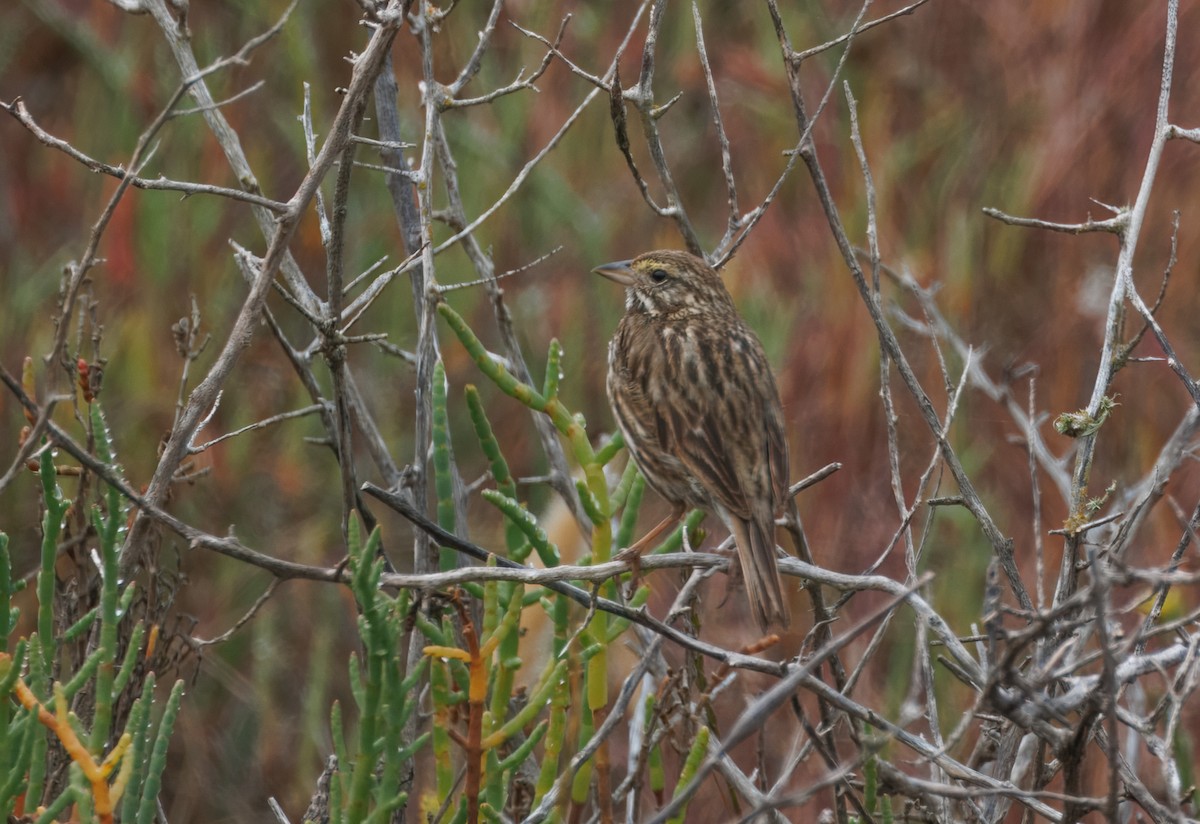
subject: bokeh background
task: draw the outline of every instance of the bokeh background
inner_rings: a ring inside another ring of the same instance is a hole
[[[857,38],[846,66],[877,191],[883,261],[938,289],[938,306],[998,381],[1033,363],[1043,435],[1060,454],[1071,445],[1049,427],[1053,415],[1085,406],[1093,383],[1116,250],[1112,235],[1073,236],[1013,228],[983,216],[982,207],[1063,222],[1105,217],[1135,196],[1151,137],[1162,62],[1164,3],[935,0]],[[881,552],[898,524],[888,478],[876,334],[829,234],[807,177],[798,169],[725,272],[734,298],[763,339],[778,374],[789,426],[794,479],[836,460],[845,467],[799,499],[817,559],[844,572],[860,571]],[[242,820],[263,814],[266,795],[301,810],[328,749],[328,703],[346,692],[345,659],[354,642],[353,601],[341,588],[294,581],[281,589],[252,623],[198,661],[175,745],[170,820]],[[563,341],[567,368],[562,394],[597,436],[613,428],[603,391],[606,341],[621,312],[621,296],[587,271],[600,262],[682,243],[672,224],[645,207],[616,148],[606,100],[600,96],[512,199],[476,232],[501,270],[518,267],[560,246],[560,253],[504,285],[535,376],[552,337]],[[105,233],[91,291],[103,339],[82,353],[106,360],[103,399],[129,479],[144,484],[174,413],[181,370],[169,327],[197,303],[214,338],[221,342],[245,292],[228,241],[262,252],[263,242],[245,207],[208,197],[131,190]],[[0,100],[22,97],[41,126],[99,160],[120,164],[179,82],[177,68],[151,20],[94,0],[11,0],[0,6]],[[40,144],[12,118],[0,117],[0,357],[11,372],[32,355],[43,392],[59,379],[42,358],[50,347],[61,270],[78,256],[115,182]],[[212,533],[233,529],[249,546],[305,563],[333,564],[342,557],[334,463],[326,450],[303,440],[320,429],[305,418],[227,442],[199,459],[207,474],[174,494],[172,511]],[[226,108],[266,194],[285,200],[303,175],[302,83],[310,83],[317,132],[327,129],[350,71],[344,57],[366,41],[353,4],[301,1],[282,33],[244,65],[209,78],[218,100],[262,79],[264,89]],[[797,138],[771,18],[758,3],[702,3],[705,33],[744,211],[767,193]],[[676,182],[704,243],[713,247],[725,229],[726,197],[689,4],[671,3],[661,39],[655,87],[660,100],[683,95],[660,123]],[[470,212],[487,207],[590,89],[556,60],[537,87],[447,118]],[[1173,209],[1182,212],[1176,262],[1160,320],[1193,373],[1200,371],[1196,325],[1200,156],[1193,144],[1168,144],[1134,266],[1143,295],[1154,296],[1171,249]],[[550,36],[572,14],[561,49],[578,65],[601,75],[626,28],[634,4],[512,1],[471,91],[494,89],[540,61],[544,49],[506,22]],[[1025,569],[1031,564],[1032,493],[1023,443],[1003,407],[968,391],[952,440]],[[1117,375],[1118,406],[1100,441],[1093,490],[1143,477],[1190,401],[1162,363],[1139,363]],[[186,579],[177,605],[204,638],[227,630],[265,588],[267,576],[213,555],[195,554],[167,538],[171,567]],[[931,591],[940,610],[964,632],[978,616],[988,551],[970,518],[947,509],[934,523],[922,567],[937,572]],[[210,436],[310,402],[265,334],[245,355],[208,430]],[[360,345],[350,360],[397,456],[411,455],[413,374],[403,361]],[[402,258],[396,221],[380,174],[357,171],[348,224],[348,271]],[[515,471],[533,477],[545,469],[525,410],[492,390],[446,330],[441,336],[454,404],[466,383],[479,383]],[[839,89],[813,135],[852,238],[865,246],[866,198]],[[190,26],[201,62],[228,54],[276,20],[286,3],[213,1],[191,4]],[[215,141],[197,117],[169,124],[146,174],[236,186]],[[1171,115],[1184,127],[1200,121],[1200,7],[1183,4]],[[859,9],[847,0],[782,2],[792,44],[801,49],[843,34]],[[0,519],[21,569],[33,569],[38,537],[37,483],[31,474],[0,497]],[[439,76],[449,81],[469,54],[487,9],[462,3],[437,39]],[[359,326],[410,349],[416,338],[409,288],[396,283]],[[419,136],[419,54],[407,31],[393,47],[406,136]],[[898,392],[899,431],[909,489],[933,452],[930,438],[906,394]],[[1180,532],[1165,510],[1155,515],[1133,550],[1137,558],[1167,558]],[[318,222],[310,213],[291,248],[314,283],[324,279]],[[497,342],[486,299],[477,287],[448,296],[491,346]],[[902,339],[932,394],[945,404],[934,349],[910,333]],[[810,107],[824,92],[841,49],[807,60],[801,73]],[[23,418],[12,396],[0,395],[0,459],[14,451]],[[472,481],[485,468],[462,415],[453,421],[463,476]],[[531,485],[528,498],[565,545],[569,524],[542,486]],[[902,676],[871,685],[901,701],[911,654],[899,637],[888,665]],[[494,510],[474,499],[471,538],[486,544],[501,527]],[[457,249],[437,259],[441,284],[475,277]],[[402,568],[410,534],[404,523],[382,514],[387,543]],[[1196,472],[1186,466],[1169,488],[1188,511],[1197,497]],[[1061,525],[1066,509],[1043,481],[1044,528]],[[302,322],[273,296],[271,305],[298,343],[309,340]],[[621,65],[626,84],[637,76],[640,32]],[[641,169],[651,169],[631,121]],[[903,575],[898,555],[882,571]],[[669,602],[669,580],[651,607]],[[900,8],[881,1],[870,16]],[[192,376],[213,361],[210,346]],[[1059,544],[1046,544],[1054,568]],[[1137,354],[1159,354],[1148,340]]]

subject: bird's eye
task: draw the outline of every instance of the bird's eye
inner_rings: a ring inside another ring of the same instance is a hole
[[[662,283],[668,279],[668,274],[663,268],[655,268],[649,273],[650,280],[655,283]]]

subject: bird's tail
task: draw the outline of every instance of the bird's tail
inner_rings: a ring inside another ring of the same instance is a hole
[[[767,632],[773,624],[786,628],[790,621],[790,607],[783,593],[781,577],[777,566],[773,519],[768,511],[763,516],[744,520],[732,518],[731,526],[736,542],[750,607],[763,632]]]

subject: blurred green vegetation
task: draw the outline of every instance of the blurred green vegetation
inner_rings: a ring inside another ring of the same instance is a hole
[[[1150,137],[1161,58],[1162,14],[1157,3],[979,3],[945,0],[858,37],[847,65],[878,196],[879,235],[885,261],[939,287],[938,305],[966,340],[986,349],[985,366],[997,380],[1024,363],[1038,363],[1037,404],[1053,416],[1087,401],[1101,337],[1104,285],[1116,255],[1112,238],[1042,234],[999,225],[980,214],[982,206],[1064,222],[1108,215],[1095,201],[1120,205],[1132,200]],[[853,573],[871,562],[898,521],[888,482],[876,336],[839,259],[806,178],[798,170],[727,270],[731,292],[763,339],[780,378],[796,479],[833,460],[845,469],[799,498],[817,560]],[[245,631],[205,652],[177,726],[178,750],[170,820],[260,819],[267,795],[301,809],[331,745],[326,712],[331,700],[353,701],[344,663],[357,644],[353,595],[322,584],[286,583]],[[503,284],[534,375],[541,375],[548,341],[558,337],[572,366],[560,398],[591,421],[593,444],[612,424],[604,397],[605,346],[622,308],[619,293],[586,273],[599,262],[681,242],[671,223],[645,208],[619,154],[601,95],[514,197],[475,233],[501,269],[516,268],[561,245],[562,253]],[[131,190],[105,233],[90,292],[104,336],[83,356],[106,361],[103,398],[131,483],[145,484],[174,413],[181,368],[169,330],[197,299],[206,329],[222,341],[245,292],[228,240],[261,254],[263,242],[245,207],[208,197]],[[121,164],[180,78],[150,18],[126,15],[110,4],[25,0],[0,6],[0,100],[22,97],[42,127],[102,161]],[[61,268],[82,253],[91,227],[115,184],[39,143],[12,118],[0,125],[0,357],[11,372],[34,356],[43,395],[63,378],[46,363]],[[328,450],[303,440],[323,433],[308,417],[234,439],[198,458],[205,474],[176,491],[169,508],[182,519],[289,559],[331,565],[343,558],[334,462]],[[344,57],[365,42],[351,6],[301,2],[280,37],[259,49],[249,63],[208,79],[218,100],[261,80],[265,88],[225,108],[267,195],[286,199],[306,169],[299,115],[308,81],[318,133],[330,123],[349,72]],[[795,141],[795,125],[770,19],[758,5],[707,3],[701,11],[744,212],[768,191]],[[470,215],[489,205],[590,89],[556,60],[532,92],[446,116]],[[726,195],[688,5],[669,3],[655,84],[660,100],[684,96],[659,123],[684,203],[710,248],[724,232]],[[610,4],[511,3],[470,92],[482,94],[537,64],[544,51],[506,21],[552,37],[566,11],[573,14],[561,51],[590,72],[602,73],[631,13]],[[1023,449],[1003,408],[969,394],[951,437],[1026,569],[1031,566],[1031,496]],[[1121,401],[1094,468],[1095,488],[1140,477],[1189,402],[1162,364],[1135,364],[1116,379]],[[442,329],[456,457],[468,482],[487,471],[462,400],[464,385],[475,382],[515,476],[536,476],[546,470],[525,409],[483,380],[463,348]],[[201,638],[224,633],[266,587],[269,576],[166,539],[169,556],[188,579],[176,608],[195,618]],[[204,438],[310,402],[268,336],[262,334],[241,361]],[[954,570],[934,586],[939,609],[964,622],[978,617],[986,550],[970,520],[941,514],[924,565]],[[1137,265],[1142,294],[1154,295],[1171,242],[1170,210],[1194,214],[1200,166],[1173,145],[1166,152]],[[361,344],[348,357],[397,457],[411,454],[413,374],[403,362]],[[379,173],[358,169],[349,205],[348,272],[403,258],[393,210]],[[865,246],[866,207],[843,99],[836,93],[813,134],[852,237]],[[229,54],[276,19],[284,1],[192,3],[189,23],[201,62]],[[237,185],[199,117],[169,123],[145,175]],[[1184,232],[1162,322],[1189,364],[1200,354],[1194,323],[1200,234]],[[18,576],[38,565],[39,484],[32,473],[0,496],[0,519]],[[841,34],[858,9],[850,0],[805,0],[784,10],[794,46],[805,47]],[[462,3],[437,39],[438,76],[449,81],[473,48],[487,9]],[[403,349],[416,346],[411,289],[398,282],[376,302],[358,328],[384,331]],[[406,30],[393,47],[403,128],[414,142],[420,130],[419,50]],[[910,401],[897,395],[907,482],[914,484],[931,451]],[[495,325],[481,288],[451,292],[448,301],[492,348]],[[310,213],[291,247],[310,280],[323,283],[324,259],[316,220]],[[485,544],[503,541],[503,519],[491,505],[471,496],[471,538]],[[383,544],[398,567],[407,567],[411,532],[397,517],[382,515]],[[823,92],[840,50],[807,61],[801,75],[811,107]],[[11,396],[0,395],[0,457],[14,453],[23,418]],[[1200,57],[1184,50],[1175,74],[1179,110],[1200,80]],[[909,334],[913,363],[939,400],[936,353]],[[912,651],[900,643],[875,690],[896,696]],[[445,285],[475,277],[459,249],[437,259],[437,278]],[[275,298],[269,303],[296,346],[311,339],[304,323]],[[1178,527],[1158,512],[1144,540],[1174,542]],[[551,507],[541,485],[522,488],[522,499],[536,513]],[[1067,516],[1051,492],[1042,520],[1051,529]],[[636,77],[639,38],[621,64],[626,85]],[[1185,7],[1180,32],[1200,31],[1200,8]],[[545,523],[570,535],[569,517],[551,511]],[[212,346],[193,366],[192,383],[213,363]],[[1060,452],[1068,447],[1045,423],[1042,434]],[[644,521],[660,514],[661,502],[649,494]],[[661,612],[671,593],[656,590],[650,604]],[[902,558],[892,557],[882,571],[902,575]],[[1196,488],[1195,468],[1187,468],[1180,488]]]

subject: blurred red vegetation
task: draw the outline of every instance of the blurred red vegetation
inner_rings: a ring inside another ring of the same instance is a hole
[[[1163,9],[1160,3],[991,3],[939,0],[856,39],[847,66],[877,193],[883,261],[939,288],[938,305],[996,380],[1024,364],[1038,364],[1037,400],[1047,441],[1060,453],[1070,445],[1049,426],[1054,414],[1083,407],[1091,391],[1116,247],[1112,237],[1051,234],[1005,226],[982,215],[983,206],[1064,223],[1109,216],[1102,204],[1125,205],[1136,193],[1151,135],[1162,61]],[[800,168],[727,270],[733,296],[762,336],[777,368],[788,417],[796,479],[834,460],[844,469],[799,498],[817,560],[851,573],[874,561],[896,529],[879,387],[877,339]],[[344,660],[352,639],[352,604],[344,590],[292,582],[241,637],[207,654],[178,735],[182,775],[172,820],[244,820],[272,794],[302,805],[324,752],[329,700],[345,691]],[[506,282],[505,290],[537,375],[552,336],[565,344],[566,401],[585,414],[595,437],[613,428],[602,388],[607,340],[620,312],[620,296],[587,274],[595,263],[681,242],[671,223],[646,209],[618,153],[601,96],[515,198],[476,233],[503,271],[563,246],[549,262]],[[106,233],[93,277],[107,365],[103,398],[129,478],[144,484],[172,418],[181,365],[168,330],[196,294],[207,327],[221,341],[243,290],[226,238],[261,253],[261,238],[244,207],[161,192],[131,191]],[[124,15],[108,4],[37,0],[0,9],[0,31],[15,32],[0,52],[0,100],[22,96],[42,127],[104,162],[121,163],[179,78],[150,18]],[[61,267],[79,254],[113,184],[40,144],[10,117],[0,122],[0,357],[10,370],[47,351]],[[232,526],[246,543],[297,560],[333,564],[341,555],[332,458],[300,437],[318,433],[315,422],[279,425],[207,453],[205,477],[175,495],[174,511],[215,533]],[[263,78],[267,88],[227,108],[267,194],[285,197],[306,169],[300,125],[301,81],[310,80],[318,132],[328,123],[348,72],[342,57],[364,41],[349,5],[301,4],[281,38],[260,49],[249,66],[211,78],[218,99]],[[745,212],[769,190],[797,136],[779,56],[766,12],[756,4],[715,4],[705,11],[705,32]],[[661,100],[684,96],[660,124],[685,206],[710,247],[725,229],[725,193],[689,7],[669,6],[655,86]],[[463,115],[454,136],[473,209],[483,207],[554,133],[589,88],[556,61],[538,88]],[[1134,271],[1144,297],[1156,294],[1171,242],[1171,211],[1183,211],[1176,266],[1160,320],[1193,373],[1200,372],[1195,281],[1200,255],[1195,215],[1200,172],[1195,145],[1168,145]],[[1031,494],[1023,444],[1005,411],[977,393],[967,395],[952,440],[1025,568],[1032,569]],[[1141,477],[1190,402],[1165,364],[1143,362],[1118,375],[1118,406],[1100,444],[1092,491]],[[267,335],[249,352],[204,438],[308,402]],[[971,522],[944,515],[922,565],[939,572],[933,588],[948,616],[977,621],[988,550]],[[206,638],[226,630],[266,584],[265,576],[180,548],[189,579],[182,603]],[[574,13],[562,51],[590,71],[601,72],[628,20],[615,6],[515,3],[509,13],[524,26],[550,36],[565,10]],[[469,381],[483,390],[499,440],[519,475],[537,475],[543,467],[526,411],[491,388],[448,334],[442,343],[454,404]],[[815,131],[819,151],[852,237],[865,246],[863,185],[839,87]],[[410,454],[412,372],[401,362],[362,346],[349,355],[398,455]],[[395,220],[379,175],[362,171],[351,205],[351,269],[402,257]],[[211,136],[195,116],[168,126],[147,174],[236,185]],[[192,3],[190,23],[202,61],[228,53],[272,20],[285,3]],[[1172,113],[1186,127],[1200,86],[1200,6],[1184,4]],[[32,477],[0,500],[0,518],[23,570],[34,562],[37,487]],[[504,23],[472,91],[508,83],[518,66],[536,66],[542,49]],[[789,32],[797,48],[843,33],[859,4],[831,0],[788,11]],[[397,284],[362,325],[407,348],[416,341],[408,285]],[[904,391],[896,392],[908,494],[932,453],[931,441]],[[484,12],[464,3],[450,16],[437,59],[447,80],[467,56]],[[404,34],[394,47],[402,116],[410,138],[418,136],[418,53]],[[315,220],[309,220],[292,246],[304,270],[319,283],[325,263]],[[478,289],[449,295],[487,342],[495,340],[490,310]],[[909,334],[903,338],[930,394],[944,406],[935,352]],[[1138,544],[1158,557],[1179,538],[1179,526],[1162,507]],[[840,49],[804,64],[810,110],[824,91]],[[456,455],[469,481],[485,468],[462,415]],[[0,442],[15,445],[22,418],[10,396],[0,394]],[[486,544],[499,533],[498,515],[476,500],[471,537]],[[384,516],[385,544],[402,565],[410,533],[402,522]],[[457,250],[438,262],[441,283],[472,277]],[[1044,528],[1059,526],[1068,513],[1043,481]],[[1191,467],[1169,488],[1186,507],[1198,488]],[[299,347],[309,338],[282,303],[271,304]],[[716,643],[733,643],[735,624],[713,620],[704,627]],[[639,41],[621,63],[626,85],[636,77]],[[651,608],[665,609],[671,585],[664,575]],[[912,651],[898,644],[891,664],[906,669]],[[895,552],[882,571],[902,576],[903,556]],[[705,592],[710,604],[725,597],[720,580]],[[1159,355],[1149,336],[1136,355]],[[646,524],[661,508],[650,495]],[[861,690],[887,689],[885,676]]]

